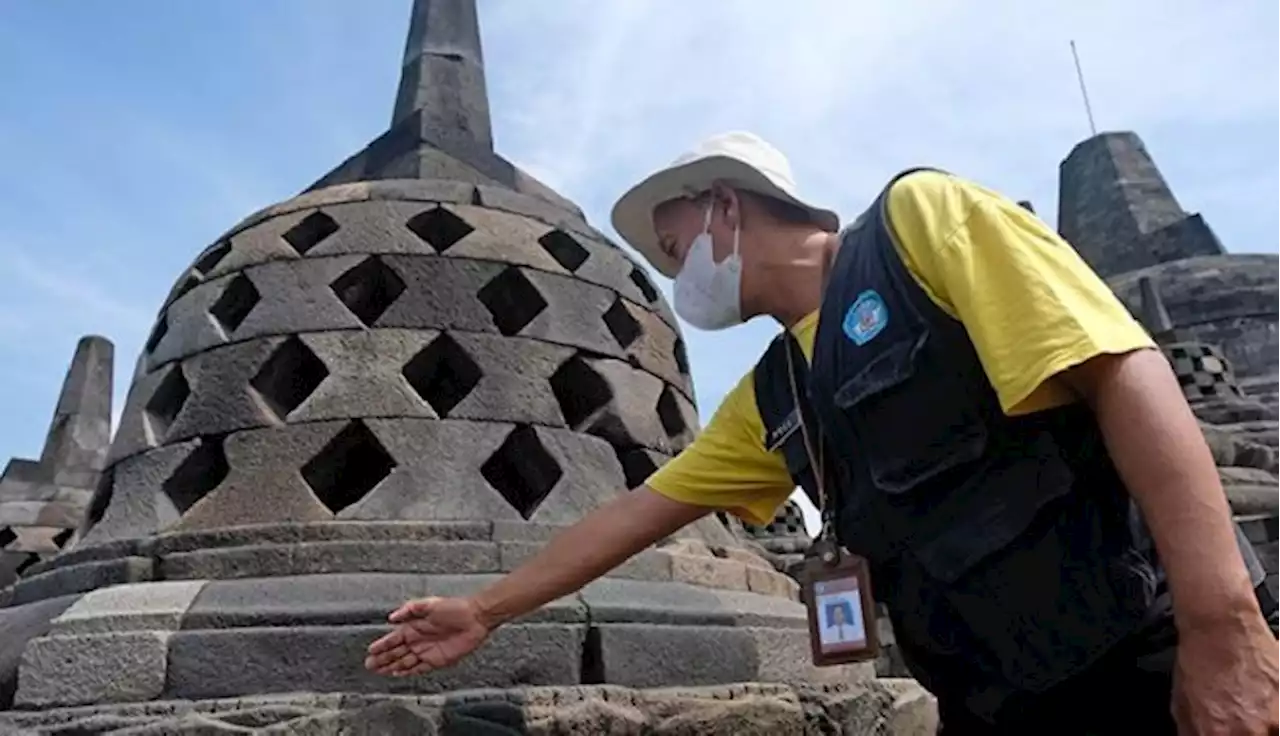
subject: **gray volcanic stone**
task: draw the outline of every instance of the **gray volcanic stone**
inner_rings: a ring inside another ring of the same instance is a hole
[[[141,630],[176,630],[179,626],[182,616],[208,581],[194,580],[190,581],[170,581],[119,585],[91,591],[82,597],[53,621],[51,634],[55,636],[73,636]]]
[[[249,629],[184,631],[174,634],[170,649],[166,698],[203,699],[235,696],[242,693],[273,693],[294,691],[424,693],[444,692],[482,683],[496,687],[509,687],[526,683],[577,684],[585,627],[575,624],[516,624],[498,629],[483,647],[454,668],[407,678],[386,678],[366,671],[361,664],[368,644],[388,629],[372,626],[260,628]],[[349,662],[352,666],[334,667],[332,662]]]
[[[22,656],[28,641],[44,635],[50,630],[53,621],[79,599],[78,594],[51,598],[25,604],[15,604],[0,609],[0,711],[6,710],[12,705],[17,683],[17,673]]]
[[[141,707],[123,704],[0,715],[0,723],[57,733],[135,733],[178,734],[239,733],[253,728],[264,734],[332,734],[437,733],[455,736],[597,736],[601,734],[652,734],[656,736],[778,736],[782,734],[871,734],[877,736],[922,736],[936,732],[938,724],[936,701],[913,680],[881,679],[852,685],[815,687],[754,683],[714,686],[635,690],[612,686],[579,686],[460,691],[443,695],[398,695],[346,694],[340,698],[303,693],[203,701],[158,701]]]
[[[20,707],[38,707],[146,700],[159,696],[165,687],[167,650],[170,633],[163,631],[143,631],[73,636],[45,636],[28,642],[19,671],[19,681],[14,703]]]

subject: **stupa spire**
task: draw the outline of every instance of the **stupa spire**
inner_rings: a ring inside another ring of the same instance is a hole
[[[471,143],[492,151],[493,143],[476,4],[475,0],[414,0],[405,48],[401,77],[393,114],[392,128],[420,111],[424,119],[424,126],[435,139]]]

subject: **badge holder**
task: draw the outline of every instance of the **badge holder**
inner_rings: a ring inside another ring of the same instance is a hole
[[[825,491],[826,470],[822,436],[818,437],[818,450],[815,456],[801,406],[791,346],[785,350],[793,395],[800,419],[800,427],[815,479],[822,522],[820,532],[807,553],[800,577],[801,597],[807,610],[813,665],[820,667],[840,665],[873,660],[879,656],[878,628],[869,567],[865,559],[842,550],[836,541],[834,531],[834,507]]]

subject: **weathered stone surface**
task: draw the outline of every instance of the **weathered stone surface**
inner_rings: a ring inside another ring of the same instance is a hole
[[[644,581],[605,578],[595,581],[584,588],[580,596],[590,610],[592,621],[598,623],[643,623],[698,626],[750,626],[784,628],[803,628],[808,625],[804,607],[794,601],[742,591],[714,589],[679,583],[666,584]]]
[[[181,618],[207,581],[194,580],[190,581],[164,581],[117,585],[92,591],[84,595],[52,622],[52,636],[77,636],[141,630],[176,630],[180,626]]]
[[[161,568],[167,579],[221,579],[359,572],[408,572],[432,574],[490,573],[499,571],[498,547],[494,543],[470,541],[426,542],[399,541],[379,542],[361,541],[339,542],[303,542],[287,545],[255,545],[236,548],[175,553],[162,559]]]
[[[164,689],[166,674],[166,654],[170,633],[162,631],[141,631],[77,636],[45,636],[28,642],[19,671],[19,679],[15,702],[18,707],[38,707],[146,700],[159,696]]]
[[[386,631],[386,627],[348,626],[339,628],[306,626],[221,630],[182,631],[172,635],[166,697],[188,699],[229,697],[244,693],[273,693],[299,691],[431,693],[476,686],[509,687],[525,683],[570,684],[578,683],[584,627],[577,624],[518,624],[500,628],[480,650],[452,669],[406,678],[386,678],[367,672],[361,665],[369,642]],[[333,662],[349,662],[352,666],[334,667]]]
[[[22,579],[13,587],[11,604],[16,605],[69,594],[85,592],[114,584],[149,581],[154,577],[153,559],[140,557],[123,557],[99,562],[86,562],[71,566],[54,569]]]
[[[716,686],[635,690],[611,686],[575,686],[463,691],[444,695],[383,695],[347,694],[340,698],[302,693],[200,701],[169,700],[137,705],[123,704],[0,715],[0,723],[56,733],[159,733],[181,735],[253,732],[268,734],[365,734],[408,733],[450,736],[517,736],[682,735],[773,736],[780,734],[867,734],[875,736],[923,736],[937,732],[936,702],[913,681],[877,680],[854,685],[817,687],[753,683]]]
[[[79,595],[68,595],[0,608],[0,711],[7,710],[12,704],[17,684],[17,670],[28,641],[44,635],[50,630],[53,621],[78,599]]]
[[[182,623],[184,629],[225,629],[251,627],[285,627],[303,624],[334,626],[383,624],[388,614],[406,600],[432,595],[451,596],[471,594],[495,580],[497,575],[426,575],[414,573],[378,573],[374,572],[278,577],[266,579],[213,580],[202,590],[184,616]],[[578,623],[586,620],[586,609],[574,596],[551,603],[521,620],[530,623]]]

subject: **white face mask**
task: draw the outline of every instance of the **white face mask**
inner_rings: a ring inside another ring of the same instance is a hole
[[[712,238],[709,230],[713,204],[708,206],[703,232],[694,239],[673,284],[674,308],[678,315],[696,328],[709,331],[724,329],[742,322],[740,297],[741,291],[742,265],[739,253],[740,228],[735,225],[732,254],[719,263],[715,263]]]

